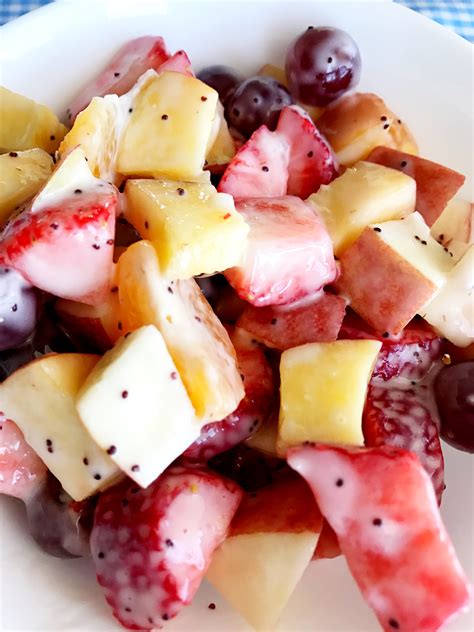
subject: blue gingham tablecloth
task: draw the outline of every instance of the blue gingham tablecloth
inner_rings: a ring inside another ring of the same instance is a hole
[[[436,21],[459,34],[461,36],[472,42],[474,41],[474,9],[473,0],[397,0],[401,4],[406,6],[425,15],[429,18]],[[21,15],[52,1],[50,0],[0,0],[0,24],[3,24]]]

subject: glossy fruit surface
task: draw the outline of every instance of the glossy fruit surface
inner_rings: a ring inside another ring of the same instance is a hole
[[[197,76],[197,78],[216,90],[218,92],[220,100],[224,103],[231,94],[244,79],[242,75],[238,71],[231,67],[223,65],[213,65],[204,68]]]
[[[450,444],[463,451],[474,453],[474,360],[447,367],[440,372],[435,383],[435,395],[441,419],[441,435]]]

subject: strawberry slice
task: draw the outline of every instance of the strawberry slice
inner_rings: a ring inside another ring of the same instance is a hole
[[[206,470],[200,469],[173,468],[167,471],[146,489],[139,489],[131,480],[105,491],[99,499],[91,536],[91,548],[99,583],[104,589],[106,600],[113,609],[113,614],[126,629],[149,630],[161,627],[162,622],[174,618],[184,606],[191,602],[210,563],[213,552],[225,539],[232,519],[242,497],[242,492],[234,483]]]
[[[283,137],[275,132],[271,132],[266,126],[263,125],[255,131],[247,142],[239,149],[222,176],[217,191],[231,194],[234,198],[271,197],[286,195],[288,178],[289,145]]]
[[[351,450],[332,446],[319,445],[289,449],[288,463],[307,480],[322,512],[336,533],[350,569],[365,599],[375,612],[385,632],[401,631],[434,632],[469,604],[469,587],[439,513],[431,483],[416,456],[406,451],[389,447]]]
[[[24,276],[33,285],[56,296],[90,304],[100,302],[110,292],[113,269],[113,258],[117,193],[114,187],[103,183],[96,189],[72,192],[69,198],[63,198],[55,205],[54,201],[36,212],[26,210],[7,226],[0,240],[0,257]]]
[[[163,38],[154,36],[143,36],[127,42],[114,56],[104,70],[84,87],[71,104],[67,112],[67,118],[72,122],[80,111],[87,107],[93,97],[111,94],[123,95],[130,90],[142,74],[149,69],[157,70],[169,57]]]
[[[237,321],[237,326],[251,333],[253,337],[267,346],[283,351],[304,344],[314,342],[330,342],[336,340],[344,317],[346,302],[342,297],[323,292],[312,302],[278,307],[271,306],[265,307],[247,306]]]
[[[184,50],[179,50],[170,57],[159,66],[160,72],[171,71],[186,75],[187,76],[194,76],[194,73],[192,69],[191,62],[187,54]]]
[[[245,386],[245,396],[235,411],[221,421],[211,423],[204,426],[199,437],[185,452],[183,456],[196,461],[206,462],[212,457],[233,447],[254,434],[268,417],[277,397],[277,385],[274,373],[261,347],[242,332],[237,332],[229,327],[229,333],[236,352],[238,365]]]
[[[242,214],[250,229],[248,236],[246,251],[241,265],[224,271],[226,278],[241,298],[258,307],[287,304],[316,293],[325,285],[330,283],[336,278],[337,270],[333,254],[332,241],[323,223],[310,207],[297,197],[291,196],[283,196],[275,199],[257,198],[237,201],[236,208]]]
[[[337,161],[328,142],[316,127],[308,113],[298,106],[294,105],[285,108],[281,111],[276,131],[286,139],[290,147],[289,168],[289,175],[287,193],[291,195],[295,195],[305,199],[312,193],[317,191],[322,184],[329,184],[338,174],[338,168]]]
[[[26,442],[21,431],[11,419],[5,418],[4,414],[0,411],[0,493],[18,498],[26,502],[30,499],[43,484],[46,477],[47,469],[43,462]]]
[[[432,481],[439,504],[444,488],[444,462],[439,435],[439,421],[434,400],[427,385],[414,383],[408,388],[399,381],[393,380],[387,383],[376,380],[372,380],[369,386],[363,417],[363,431],[366,445],[376,447],[386,445],[408,450],[416,454]]]

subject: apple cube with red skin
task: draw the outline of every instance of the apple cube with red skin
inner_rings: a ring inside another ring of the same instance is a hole
[[[241,264],[225,271],[226,278],[241,298],[258,307],[287,304],[316,293],[325,285],[331,283],[336,277],[337,271],[330,237],[321,219],[301,199],[291,196],[283,196],[276,198],[254,198],[236,201],[236,208],[249,226],[247,246]]]
[[[350,299],[351,307],[371,326],[378,332],[398,333],[434,296],[443,285],[453,265],[452,259],[446,251],[430,236],[428,228],[418,213],[413,213],[403,220],[390,221],[367,227],[361,235],[340,257],[341,275],[336,284],[340,293]]]
[[[465,176],[449,168],[426,159],[387,147],[376,147],[366,160],[387,167],[401,171],[414,179],[417,185],[416,200],[416,209],[423,217],[428,225],[432,226],[450,201],[465,182]]]
[[[454,260],[458,261],[465,253],[474,242],[474,204],[465,200],[459,199],[452,199],[448,204],[431,228],[431,233],[434,238],[453,255]]]

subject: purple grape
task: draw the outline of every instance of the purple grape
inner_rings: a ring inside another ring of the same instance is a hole
[[[330,27],[321,27],[317,28],[309,27],[305,32],[298,36],[288,49],[286,60],[286,74],[290,90],[295,99],[309,105],[318,106],[324,106],[341,96],[348,90],[358,84],[361,71],[361,59],[358,46],[349,34],[339,29]]]
[[[239,84],[243,81],[244,77],[234,69],[232,67],[221,65],[215,65],[204,68],[196,77],[217,91],[223,104]]]
[[[0,266],[0,351],[17,348],[26,342],[35,328],[39,312],[40,293],[24,280],[22,276],[12,268]]]
[[[293,103],[293,99],[286,88],[271,77],[254,76],[241,83],[226,103],[225,112],[228,123],[236,130],[245,137],[249,137],[257,128],[264,124],[271,130],[275,130],[278,120],[280,111],[285,107]]]
[[[474,453],[474,361],[469,361],[444,368],[439,374],[435,382],[435,394],[441,420],[441,435],[450,444],[463,451]]]

